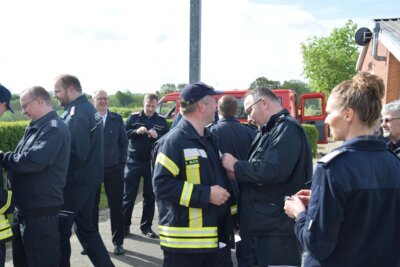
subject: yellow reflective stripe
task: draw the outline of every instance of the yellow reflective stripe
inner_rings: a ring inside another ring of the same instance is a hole
[[[184,184],[181,195],[180,200],[180,205],[187,207],[189,207],[190,200],[193,190],[194,185],[190,183],[185,181]]]
[[[7,191],[7,201],[5,205],[0,209],[0,214],[4,214],[4,213],[10,206],[11,205],[12,193],[11,191]]]
[[[236,215],[237,213],[237,205],[233,205],[230,207],[230,211],[231,215]]]
[[[218,239],[217,237],[211,238],[172,238],[161,236],[160,237],[160,245],[163,246],[173,248],[191,248],[195,249],[216,248],[218,247]]]
[[[201,227],[197,228],[185,227],[179,227],[169,226],[159,225],[159,234],[164,236],[175,237],[213,237],[218,235],[217,227]]]
[[[179,173],[179,169],[177,165],[167,156],[161,152],[157,155],[155,164],[159,163],[163,166],[169,171],[171,172],[174,177],[178,175]]]
[[[195,227],[197,228],[202,227],[203,223],[202,210],[201,208],[189,208],[189,227]]]
[[[186,171],[186,180],[194,184],[200,184],[200,166],[198,162],[198,157],[194,157],[188,158],[185,157]]]
[[[8,238],[12,236],[13,234],[11,228],[9,228],[9,229],[5,231],[1,231],[0,234],[0,240],[3,240]]]
[[[8,219],[4,219],[6,220],[1,220],[0,223],[0,231],[10,227],[10,223],[9,223]]]

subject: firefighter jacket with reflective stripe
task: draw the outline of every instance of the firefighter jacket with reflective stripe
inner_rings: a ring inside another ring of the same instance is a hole
[[[229,235],[227,227],[228,209],[226,204],[218,207],[209,203],[210,193],[210,186],[215,185],[226,187],[226,175],[220,160],[220,154],[214,137],[205,128],[205,133],[202,138],[188,121],[181,119],[177,126],[155,143],[152,152],[153,174],[153,185],[159,212],[159,223],[160,245],[163,250],[182,253],[198,253],[215,252],[218,248],[218,241],[226,243]]]
[[[12,192],[0,188],[0,240],[0,244],[4,243],[12,238],[12,232],[10,224],[7,218],[4,214],[6,214],[12,212],[12,210],[13,206],[11,202],[12,198]],[[0,166],[0,171],[2,171],[2,169]]]

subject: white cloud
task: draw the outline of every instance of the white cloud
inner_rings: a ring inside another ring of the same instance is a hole
[[[97,89],[102,88],[112,92],[128,89],[134,92],[146,92],[158,90],[162,84],[188,82],[189,70],[189,0],[116,0],[112,1],[44,0],[30,1],[4,1],[0,3],[2,14],[0,18],[0,81],[15,93],[34,85],[42,85],[48,90],[53,90],[53,78],[62,73],[70,73],[76,75],[81,81],[85,92],[90,93]],[[302,79],[302,60],[300,52],[300,42],[313,35],[321,36],[329,33],[333,26],[342,26],[346,20],[341,19],[325,21],[319,20],[300,5],[264,5],[250,2],[246,0],[202,0],[202,80],[220,89],[245,88],[259,76],[282,81],[289,79]]]

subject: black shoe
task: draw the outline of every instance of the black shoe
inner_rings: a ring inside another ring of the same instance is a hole
[[[84,249],[83,249],[80,254],[83,255],[87,255],[87,251]]]
[[[124,254],[124,249],[122,245],[115,245],[113,254],[116,255],[120,255]]]
[[[153,232],[151,228],[147,229],[142,230],[143,235],[147,236],[145,237],[154,238],[154,239],[159,237],[158,236],[157,234]]]

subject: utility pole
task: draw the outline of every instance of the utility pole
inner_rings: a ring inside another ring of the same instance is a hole
[[[201,75],[201,0],[190,0],[190,44],[189,67],[189,83],[194,83],[201,80]]]

